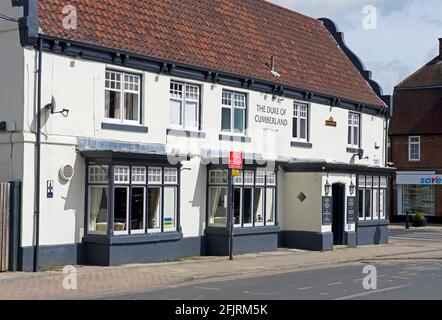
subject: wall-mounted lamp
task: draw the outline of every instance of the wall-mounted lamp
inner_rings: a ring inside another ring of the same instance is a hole
[[[54,97],[52,95],[51,103],[48,104],[44,107],[49,110],[50,110],[51,114],[61,114],[65,117],[68,117],[69,113],[69,109],[63,109],[60,111],[56,111],[56,101]]]
[[[350,186],[349,185],[349,189],[350,195],[353,195],[355,192],[356,186],[354,184],[352,179]]]
[[[328,180],[327,178],[326,183],[324,186],[324,190],[327,197],[330,193],[331,186]]]

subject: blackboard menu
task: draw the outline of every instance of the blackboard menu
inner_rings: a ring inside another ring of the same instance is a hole
[[[333,203],[333,198],[331,197],[323,197],[322,200],[322,221],[323,225],[331,225],[332,223]]]
[[[348,224],[352,224],[356,222],[356,206],[357,208],[356,201],[356,197],[348,197],[347,200],[347,222]]]

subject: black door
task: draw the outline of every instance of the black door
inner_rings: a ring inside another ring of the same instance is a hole
[[[345,199],[345,185],[341,184],[333,184],[332,188],[333,204],[333,222],[332,226],[333,238],[334,245],[343,245],[344,221]]]

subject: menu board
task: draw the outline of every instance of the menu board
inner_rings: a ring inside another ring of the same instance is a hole
[[[333,203],[333,197],[323,197],[322,200],[322,221],[323,225],[331,225],[332,223]]]
[[[356,197],[348,197],[347,200],[347,222],[348,224],[352,224],[356,222],[356,201]]]

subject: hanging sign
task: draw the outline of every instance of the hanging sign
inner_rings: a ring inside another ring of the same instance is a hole
[[[230,152],[230,155],[229,168],[232,169],[242,170],[243,168],[243,156],[242,152]]]
[[[337,122],[333,119],[335,118],[331,117],[329,119],[325,121],[325,125],[331,127],[337,127]]]
[[[237,177],[241,175],[241,171],[237,169],[232,169],[232,175],[233,177]]]

